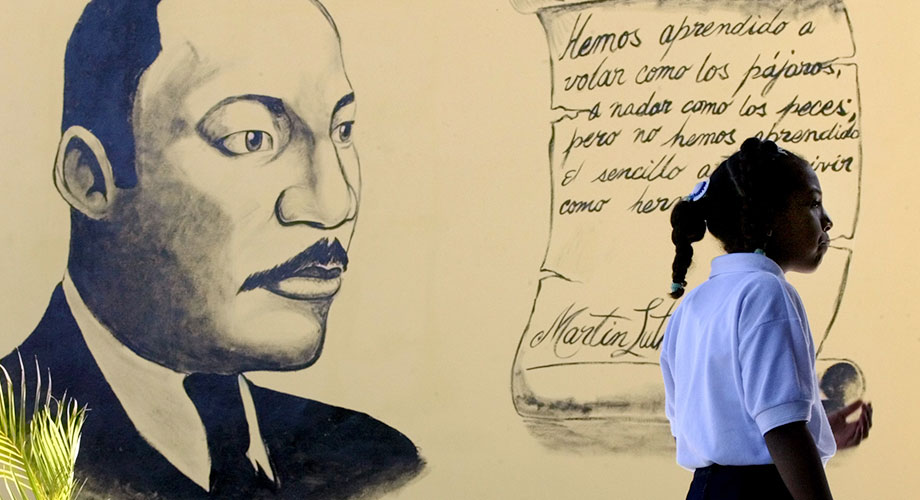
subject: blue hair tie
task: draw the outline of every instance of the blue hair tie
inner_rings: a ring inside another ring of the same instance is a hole
[[[684,201],[697,201],[703,197],[708,189],[710,182],[708,178],[699,182],[695,185],[693,190],[688,196],[684,197]]]
[[[672,282],[671,286],[670,284],[670,289],[671,293],[674,293],[681,289],[683,289],[686,285],[685,281],[682,283]]]
[[[765,255],[765,251],[761,248],[756,248],[753,253],[760,255]]]

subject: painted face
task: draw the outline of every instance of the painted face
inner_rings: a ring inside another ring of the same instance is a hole
[[[802,183],[800,188],[793,192],[783,210],[778,213],[774,221],[772,235],[767,244],[767,254],[785,271],[812,272],[817,268],[828,248],[829,238],[827,232],[832,226],[832,222],[823,205],[823,196],[818,178],[814,172],[805,162],[801,160],[800,165]]]
[[[109,288],[118,294],[119,313],[108,318],[109,326],[124,343],[143,356],[180,371],[230,372],[303,368],[315,361],[321,350],[328,310],[341,282],[358,206],[360,188],[359,161],[351,138],[356,103],[344,70],[337,33],[322,10],[310,0],[258,1],[164,0],[157,10],[163,51],[141,77],[133,114],[138,184],[120,194],[111,220],[115,233],[110,251],[114,268]]]

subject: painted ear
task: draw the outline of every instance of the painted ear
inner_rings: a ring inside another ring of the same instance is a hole
[[[80,126],[72,126],[64,132],[60,141],[54,167],[54,183],[59,193],[72,208],[93,219],[104,219],[112,208],[117,189],[114,183],[113,171],[102,144],[92,132]]]

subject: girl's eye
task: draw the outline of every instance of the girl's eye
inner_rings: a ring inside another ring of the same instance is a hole
[[[259,152],[271,151],[273,148],[273,138],[269,133],[262,131],[252,130],[233,133],[216,141],[216,145],[227,154],[234,156],[242,155]]]
[[[336,127],[333,131],[332,138],[337,143],[346,145],[351,143],[352,137],[352,133],[354,125],[354,121],[347,121],[349,122],[344,122]]]

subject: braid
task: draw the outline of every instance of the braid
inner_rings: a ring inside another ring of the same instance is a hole
[[[760,143],[755,139],[748,139],[742,146],[740,154],[734,155],[727,160],[727,170],[733,179],[740,178],[739,184],[744,186],[738,190],[740,206],[738,212],[741,216],[740,221],[740,232],[732,242],[733,251],[751,251],[760,246],[755,242],[761,239],[760,221],[756,214],[759,200],[757,195],[758,191],[758,184],[757,173],[760,169],[761,160],[760,153]],[[756,144],[750,144],[753,140]]]
[[[739,159],[744,168],[742,176],[746,185],[746,196],[742,196],[742,222],[741,227],[742,245],[738,250],[748,252],[765,247],[770,221],[772,217],[771,198],[775,197],[778,191],[775,187],[777,176],[774,167],[781,161],[779,147],[772,141],[766,140],[762,141],[756,138],[749,138],[743,143],[739,153]]]
[[[675,255],[672,265],[672,283],[677,284],[672,289],[670,296],[675,299],[683,296],[686,275],[692,260],[693,252],[692,243],[702,240],[706,230],[706,224],[704,212],[704,199],[697,201],[682,200],[675,205],[670,217],[672,229],[671,240],[675,247]]]

